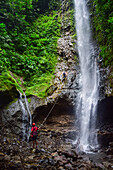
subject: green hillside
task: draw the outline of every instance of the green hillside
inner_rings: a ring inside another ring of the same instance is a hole
[[[0,74],[1,72],[0,79],[0,90],[7,89],[11,88],[13,84],[14,85],[18,84],[21,87],[18,89],[26,89],[26,95],[34,94],[40,97],[44,97],[46,89],[51,85],[51,81],[53,77],[54,72],[57,61],[57,41],[60,36],[60,32],[61,22],[60,15],[58,15],[59,11],[57,10],[59,6],[59,1],[53,1],[47,0],[42,2],[42,0],[22,0],[18,1],[14,0],[3,0],[0,4],[0,52]],[[8,80],[10,76],[10,81]],[[16,80],[16,84],[14,83]]]

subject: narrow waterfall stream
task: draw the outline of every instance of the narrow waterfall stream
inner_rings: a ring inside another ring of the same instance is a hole
[[[28,114],[28,119],[29,123],[27,135],[27,140],[29,141],[31,131],[32,123],[32,119],[31,112],[30,112],[27,98],[25,93],[24,91],[24,96],[25,100],[26,110]]]
[[[19,102],[22,114],[22,134],[23,140],[26,140],[26,138],[28,142],[29,139],[31,130],[32,122],[32,118],[29,108],[27,99],[25,94],[24,92],[25,105],[22,98],[22,94],[20,92],[20,95]]]
[[[29,121],[31,127],[32,125],[32,118],[29,108],[28,101],[26,96],[24,92],[25,102],[27,111],[29,115]]]
[[[74,0],[75,8],[75,19],[76,23],[77,41],[78,51],[80,64],[79,83],[79,88],[80,90],[77,96],[77,100],[76,113],[79,124],[79,137],[78,135],[79,142],[79,146],[83,151],[87,152],[90,148],[94,149],[98,144],[96,132],[96,111],[99,98],[99,83],[100,79],[99,72],[96,61],[96,53],[95,48],[91,39],[91,34],[89,18],[89,14],[86,3],[86,0]]]

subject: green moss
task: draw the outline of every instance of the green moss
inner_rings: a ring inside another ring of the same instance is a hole
[[[0,90],[2,91],[9,90],[13,87],[17,87],[15,88],[17,89],[21,92],[23,92],[21,87],[19,85],[15,79],[16,78],[13,78],[10,71],[6,71],[2,72],[2,74],[0,76]]]
[[[8,104],[7,105],[5,108],[6,109],[8,109],[10,105],[11,105],[17,101],[18,99],[19,98],[15,98],[13,101]]]
[[[100,54],[100,55],[103,59],[103,65],[104,67],[111,66],[112,66],[113,62],[113,54],[111,49],[108,49],[108,46],[104,45],[105,46],[100,46],[101,51]]]
[[[47,96],[47,92],[46,92],[49,87],[50,87],[52,83],[52,79],[55,77],[53,75],[49,74],[45,73],[47,74],[44,74],[40,77],[36,76],[38,75],[33,76],[31,82],[28,83],[30,83],[30,87],[26,87],[26,92],[25,92],[27,96],[32,95],[39,96],[37,97],[43,98]]]
[[[77,61],[77,56],[75,54],[74,57],[75,61]]]
[[[70,16],[71,26],[71,30],[74,34],[75,32],[75,22],[74,13],[74,9],[70,10]]]
[[[74,40],[77,39],[77,34],[75,32],[72,36],[73,41]],[[75,43],[74,42],[74,44],[75,44]]]
[[[30,98],[27,99],[29,104],[30,102],[31,104],[31,99]]]
[[[37,85],[30,87],[26,90],[26,94],[27,96],[32,95],[38,96],[38,97],[42,98],[46,96],[45,92],[48,86],[46,85],[48,84],[44,84],[44,83],[40,85]]]

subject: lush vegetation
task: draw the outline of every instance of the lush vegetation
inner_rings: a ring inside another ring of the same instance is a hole
[[[104,66],[113,66],[113,1],[111,0],[94,0],[90,2],[92,6],[91,8],[93,25],[94,28],[95,36],[99,44],[101,50],[100,55],[103,59],[103,62]]]
[[[16,75],[17,79],[17,81],[14,76],[13,74],[13,77],[10,71],[8,71],[4,72],[6,71],[2,72],[2,74],[0,76],[0,81],[1,79],[0,84],[0,89],[1,91],[8,90],[15,86],[21,93],[22,91],[21,86],[22,84],[19,77]]]
[[[61,20],[60,15],[62,11],[62,6],[60,0],[3,0],[0,3],[0,90],[4,90],[10,88],[14,86],[21,91],[26,88],[26,94],[28,95],[33,94],[42,97],[46,96],[47,89],[51,86],[52,80],[54,76],[54,72],[57,61],[57,41],[60,36],[62,30],[61,27]],[[113,64],[113,0],[90,0],[91,9],[94,34],[95,38],[98,42],[101,50],[100,55],[103,59],[103,63],[106,67]],[[72,35],[75,30],[74,26],[73,9],[73,0],[67,0],[70,6],[70,10],[65,10],[64,19],[64,26],[67,25],[67,22],[71,23],[69,26],[69,30],[71,31]],[[67,1],[64,2],[67,3]]]
[[[3,89],[3,85],[8,82],[6,80],[10,78],[10,82],[7,83],[9,88],[9,83],[13,84],[14,84],[15,80],[22,88],[26,88],[26,95],[33,94],[38,96],[43,97],[47,94],[45,94],[46,89],[50,86],[54,71],[57,60],[57,41],[60,36],[60,27],[61,23],[60,19],[58,15],[58,11],[53,10],[54,8],[58,9],[59,5],[59,1],[49,0],[43,0],[43,7],[42,4],[42,0],[19,0],[21,1],[13,0],[2,0],[0,3],[0,62],[0,89]],[[13,72],[13,80],[11,78]],[[19,79],[23,81],[18,82]]]

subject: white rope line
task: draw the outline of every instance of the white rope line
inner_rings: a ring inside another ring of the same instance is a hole
[[[62,30],[63,44],[63,49],[64,47],[64,36],[65,38],[64,33],[64,0],[62,0]],[[41,128],[45,122],[52,111],[58,99],[58,97],[57,97],[55,102],[48,114],[45,118],[43,122],[42,123],[39,128]],[[63,55],[64,57],[64,53],[63,51]],[[62,90],[61,89],[61,91],[62,91]]]
[[[41,128],[45,122],[52,111],[58,99],[58,96],[54,104],[50,110],[48,114],[43,121],[39,128]]]

